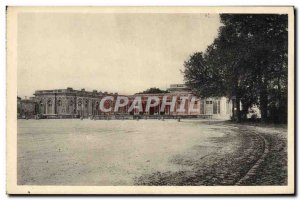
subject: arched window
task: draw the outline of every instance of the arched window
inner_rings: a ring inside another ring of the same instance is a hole
[[[82,104],[82,102],[81,98],[78,102],[78,103],[79,108]]]
[[[44,114],[44,105],[42,101],[40,101],[39,104],[39,114]]]
[[[57,102],[57,112],[58,114],[62,114],[64,112],[63,109],[62,105],[62,101],[60,98]]]
[[[47,114],[52,114],[53,112],[52,104],[52,100],[48,100],[47,105]]]

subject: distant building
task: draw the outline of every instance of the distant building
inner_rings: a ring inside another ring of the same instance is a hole
[[[169,88],[167,90],[171,92],[179,92],[177,91],[181,92],[186,91],[188,91],[186,92],[191,91],[185,84],[171,84]]]
[[[51,116],[74,117],[82,116],[83,117],[87,117],[101,114],[99,113],[99,104],[102,97],[109,95],[117,96],[117,94],[97,92],[97,90],[90,92],[84,89],[78,90],[73,90],[71,87],[66,89],[44,90],[39,90],[35,92],[35,100],[38,104],[39,108],[39,113],[42,115],[51,117]]]
[[[34,98],[26,99],[22,99],[19,97],[17,97],[17,114],[18,118],[33,118],[38,112],[38,105]]]
[[[230,118],[232,111],[232,104],[230,100],[228,98],[224,97],[220,97],[202,98],[198,97],[198,106],[199,112],[196,114],[205,115],[211,115],[215,118]],[[188,95],[193,96],[197,96],[197,95],[193,93],[191,89],[189,88],[184,84],[171,84],[169,89],[167,90],[172,94],[181,94],[185,93]]]
[[[115,101],[118,95],[117,93],[98,92],[96,89],[91,92],[83,90],[75,90],[71,88],[64,89],[44,90],[39,90],[35,92],[33,97],[28,100],[20,100],[21,108],[21,113],[27,115],[39,114],[40,115],[47,118],[71,118],[82,117],[86,118],[91,116],[112,115],[153,115],[176,116],[192,116],[196,117],[205,116],[212,116],[215,118],[225,118],[229,119],[232,111],[232,104],[226,97],[214,98],[199,98],[192,91],[183,84],[173,84],[166,90],[169,92],[154,94],[142,94],[126,95],[129,100],[129,104],[115,112],[113,108],[109,113],[103,112],[99,109],[101,99],[106,96],[114,96],[114,101],[110,102],[105,102],[104,106],[108,106],[114,107]],[[159,105],[150,108],[149,112],[145,111],[147,100],[149,96],[157,96],[159,99]],[[167,96],[167,100],[168,102],[172,101],[173,97],[176,97],[176,102],[174,111],[171,111],[170,104],[166,106],[163,112],[161,112],[162,101],[164,96]],[[137,109],[127,112],[136,97],[141,97],[143,110],[142,112]],[[181,96],[185,96],[187,100],[184,106],[185,112],[179,112],[180,100]],[[191,98],[196,98],[192,112],[188,109]]]

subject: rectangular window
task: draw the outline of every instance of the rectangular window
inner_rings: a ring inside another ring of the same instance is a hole
[[[213,101],[206,101],[206,104],[213,104]]]
[[[213,114],[217,114],[217,101],[214,101],[213,104]]]
[[[213,114],[220,114],[220,100],[215,100],[217,101],[213,101]]]
[[[205,107],[204,108],[205,104],[204,106],[205,102],[206,101],[202,100],[200,102],[200,114],[204,114],[204,109]]]

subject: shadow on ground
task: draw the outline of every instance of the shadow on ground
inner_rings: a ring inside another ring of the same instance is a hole
[[[185,170],[173,172],[157,172],[150,174],[146,174],[135,179],[135,185],[170,185],[174,186],[193,185],[197,186],[202,185],[208,186],[213,185],[235,185],[240,179],[244,177],[251,168],[263,154],[265,148],[269,148],[269,152],[265,159],[259,166],[256,174],[239,185],[287,185],[287,160],[286,131],[283,129],[265,126],[261,127],[245,125],[237,125],[225,122],[205,122],[206,125],[213,124],[215,130],[217,125],[228,125],[233,127],[234,134],[226,134],[222,137],[211,138],[211,142],[214,143],[219,150],[208,154],[203,157],[199,157],[197,153],[197,149],[202,151],[205,147],[209,153],[209,147],[201,146],[194,146],[190,153],[175,156],[169,161],[173,164],[188,166],[190,170]],[[260,137],[264,137],[268,142],[270,146],[265,146],[264,140]]]

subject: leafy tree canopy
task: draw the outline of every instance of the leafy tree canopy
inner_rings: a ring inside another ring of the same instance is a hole
[[[226,96],[235,100],[237,109],[237,115],[239,119],[241,116],[239,103],[241,102],[243,107],[243,112],[247,112],[252,105],[257,105],[261,108],[262,118],[267,118],[270,109],[286,110],[287,86],[287,72],[288,26],[288,15],[270,14],[221,14],[220,18],[222,25],[219,29],[218,36],[205,52],[194,52],[184,63],[184,78],[187,86],[198,92],[200,96],[206,97],[215,96]]]
[[[162,90],[158,88],[154,87],[152,88],[150,88],[142,92],[136,93],[139,94],[147,94],[162,93],[168,93],[168,91]]]

